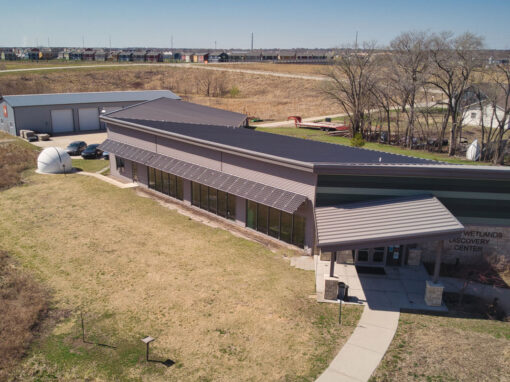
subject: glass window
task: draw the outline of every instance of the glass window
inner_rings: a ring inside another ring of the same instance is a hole
[[[115,156],[116,164],[116,169],[119,170],[124,170],[124,159],[117,156]]]
[[[373,253],[373,262],[383,262],[384,259],[385,247],[377,247],[379,248],[374,248]]]
[[[200,202],[200,208],[208,210],[208,187],[203,185],[200,185],[200,190],[201,195]]]
[[[176,176],[174,175],[170,175],[169,178],[169,195],[173,196],[174,198],[176,195]]]
[[[150,167],[148,167],[148,171],[149,177],[148,175],[149,181],[149,188],[154,189],[155,187],[155,169]]]
[[[297,246],[302,248],[304,247],[305,239],[305,223],[306,219],[302,216],[296,215],[294,215],[293,228],[292,240],[293,244]]]
[[[227,194],[227,216],[226,214],[227,219],[234,220],[235,220],[236,214],[236,196],[235,196],[231,194]]]
[[[280,211],[270,207],[269,212],[269,235],[276,238],[279,238],[280,230]]]
[[[291,243],[292,233],[292,215],[282,211],[281,214],[281,225],[280,236],[280,240],[284,241],[288,243]]]
[[[200,205],[200,184],[196,183],[197,182],[192,182],[192,204],[199,207]]]
[[[264,233],[268,234],[268,207],[260,204],[258,204],[257,217],[257,230]]]
[[[162,192],[168,195],[172,195],[169,192],[169,188],[170,184],[169,182],[172,175],[168,174],[169,173],[162,172]]]
[[[131,162],[132,176],[133,183],[138,181],[138,174],[137,163],[135,162]]]
[[[257,203],[248,200],[247,203],[246,225],[246,226],[253,229],[256,229],[257,209]]]
[[[369,249],[360,249],[358,250],[357,261],[367,262],[368,261],[369,253]]]
[[[162,192],[162,186],[161,171],[156,169],[155,172],[155,187],[156,191]]]
[[[223,217],[226,217],[227,207],[227,193],[218,190],[217,197],[217,214]]]
[[[176,177],[176,198],[180,200],[183,200],[183,179],[179,177]]]
[[[217,211],[217,190],[213,188],[209,187],[208,198],[209,196],[209,211],[213,213],[216,213]]]

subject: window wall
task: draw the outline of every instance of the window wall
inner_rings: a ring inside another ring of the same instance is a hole
[[[295,214],[291,214],[248,200],[246,206],[246,226],[273,237],[286,242],[297,246],[303,248],[305,243],[305,236],[306,218]]]
[[[148,175],[148,184],[149,188],[181,200],[183,200],[183,179],[174,175],[161,171],[151,167],[147,167]]]
[[[192,204],[203,209],[228,219],[235,220],[236,210],[236,197],[233,195],[192,181]]]

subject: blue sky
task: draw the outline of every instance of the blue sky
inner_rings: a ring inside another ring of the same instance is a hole
[[[510,1],[433,0],[419,1],[307,0],[240,1],[226,0],[186,0],[176,1],[166,0],[81,1],[67,0],[0,0],[2,19],[0,23],[0,46],[32,46],[36,44],[47,46],[49,37],[51,46],[81,46],[83,36],[87,47],[108,46],[110,37],[114,47],[138,46],[169,47],[172,34],[175,47],[214,48],[216,40],[218,48],[250,48],[250,32],[254,32],[254,48],[338,47],[354,41],[357,30],[361,41],[375,40],[381,45],[385,45],[400,32],[410,30],[451,31],[458,33],[469,31],[482,35],[488,48],[510,49]]]

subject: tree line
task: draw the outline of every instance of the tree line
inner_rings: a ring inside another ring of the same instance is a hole
[[[364,42],[360,46],[354,45],[347,47],[340,52],[334,64],[324,73],[328,79],[320,85],[320,92],[328,99],[336,102],[347,116],[352,136],[360,134],[366,139],[372,139],[375,131],[380,143],[398,144],[409,148],[424,147],[442,152],[446,146],[450,157],[458,154],[461,147],[462,130],[465,125],[463,115],[467,107],[477,107],[485,118],[481,117],[481,159],[503,164],[510,111],[510,68],[508,64],[489,65],[481,50],[484,46],[482,37],[468,32],[458,35],[449,32],[433,33],[422,31],[403,32],[393,39],[386,50],[379,50],[375,42]],[[379,125],[374,130],[373,122]]]

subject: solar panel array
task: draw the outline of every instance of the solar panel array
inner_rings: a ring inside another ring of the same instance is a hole
[[[197,182],[237,196],[242,197],[267,206],[293,214],[308,198],[305,196],[252,181],[173,158],[109,139],[108,139],[100,145],[100,149],[114,154],[122,158],[146,165],[191,181]]]

